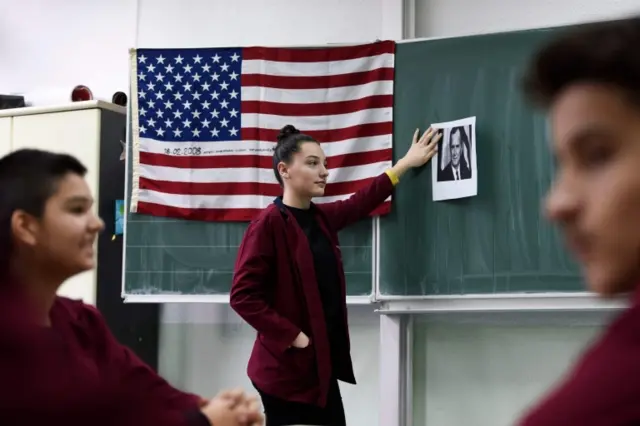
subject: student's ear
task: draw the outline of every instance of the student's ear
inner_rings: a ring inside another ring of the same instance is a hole
[[[34,246],[37,240],[38,222],[33,216],[21,210],[15,210],[11,217],[11,229],[13,237],[17,240],[29,246]]]

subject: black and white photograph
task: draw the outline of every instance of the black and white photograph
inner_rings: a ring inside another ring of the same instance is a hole
[[[453,121],[432,124],[431,128],[440,130],[443,134],[438,147],[438,152],[432,161],[432,169],[433,201],[439,201],[469,197],[477,195],[477,166],[476,159],[475,116]]]

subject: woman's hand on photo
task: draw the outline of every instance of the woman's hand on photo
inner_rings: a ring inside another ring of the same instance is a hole
[[[442,133],[436,129],[429,128],[419,139],[419,128],[414,133],[412,143],[406,155],[400,161],[404,162],[409,168],[421,167],[425,164],[437,153],[438,143],[442,136]]]

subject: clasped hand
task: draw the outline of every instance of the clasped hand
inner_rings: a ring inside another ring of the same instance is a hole
[[[223,391],[209,401],[203,400],[201,404],[201,411],[208,419],[213,426],[263,426],[264,422],[263,416],[259,409],[259,405],[256,397],[246,395],[241,389]]]

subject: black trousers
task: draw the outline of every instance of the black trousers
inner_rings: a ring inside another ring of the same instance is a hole
[[[327,404],[325,407],[319,407],[314,405],[283,400],[266,394],[256,387],[257,390],[261,397],[266,419],[266,426],[316,425],[329,426],[346,426],[345,412],[337,379],[332,379],[328,395]]]

